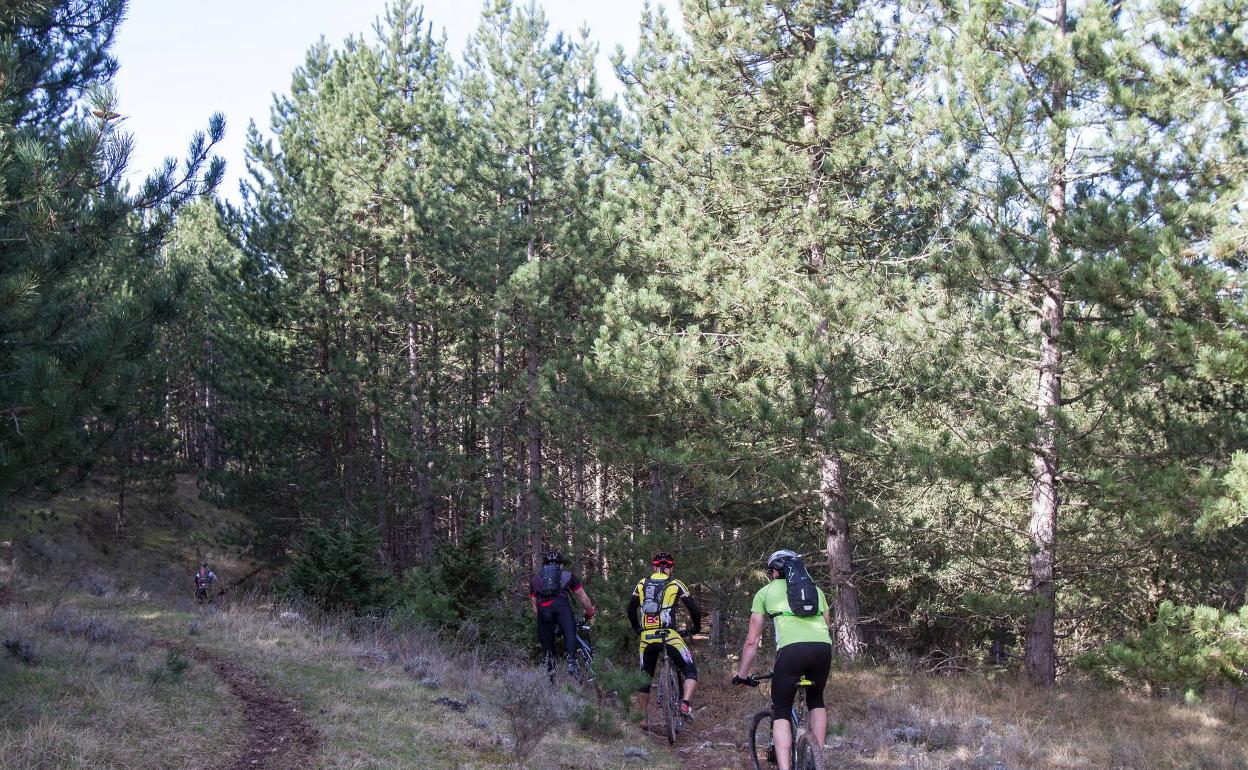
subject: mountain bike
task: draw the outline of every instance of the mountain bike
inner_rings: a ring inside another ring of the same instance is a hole
[[[583,619],[577,623],[577,643],[576,656],[578,665],[577,670],[573,677],[582,687],[596,687],[595,676],[593,668],[593,647],[590,635],[592,624],[589,619]],[[556,624],[555,634],[557,640],[563,638],[562,628]]]
[[[663,647],[659,654],[658,668],[655,676],[658,686],[656,702],[663,715],[665,733],[670,744],[674,745],[678,735],[684,726],[685,717],[680,710],[681,697],[683,690],[683,677],[671,660],[668,639],[671,629],[659,629],[649,632],[661,640]]]
[[[805,688],[814,684],[804,676],[798,682],[798,687],[791,713],[792,737],[790,764],[791,770],[824,770],[822,747],[817,745],[807,726],[809,716],[805,701]],[[772,734],[773,721],[771,709],[756,712],[750,720],[748,740],[754,770],[776,770],[779,766]],[[757,686],[759,682],[774,678],[773,671],[763,675],[749,677],[745,683],[751,686]]]

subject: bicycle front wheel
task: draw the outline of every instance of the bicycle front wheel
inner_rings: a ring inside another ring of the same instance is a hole
[[[774,770],[778,767],[772,735],[772,710],[763,710],[754,714],[750,721],[749,730],[749,748],[753,770]]]
[[[795,748],[795,761],[794,770],[823,770],[824,766],[822,747],[816,745],[811,734],[804,729],[802,729],[796,739]]]

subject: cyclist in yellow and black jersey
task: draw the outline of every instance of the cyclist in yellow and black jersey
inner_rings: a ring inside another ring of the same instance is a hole
[[[674,558],[666,552],[661,552],[652,558],[653,574],[640,580],[630,598],[626,613],[635,633],[640,634],[639,651],[639,666],[649,677],[637,693],[637,704],[644,719],[647,712],[652,679],[655,673],[659,652],[666,647],[670,659],[684,679],[680,711],[687,716],[691,713],[691,698],[697,686],[697,669],[689,646],[674,627],[673,616],[678,602],[682,601],[690,617],[690,634],[700,632],[701,611],[686,585],[681,581],[672,577]]]

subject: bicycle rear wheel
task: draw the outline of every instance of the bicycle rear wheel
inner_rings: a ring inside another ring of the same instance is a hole
[[[795,746],[795,761],[794,770],[823,770],[824,766],[822,748],[816,745],[811,734],[803,728],[797,736]]]
[[[762,710],[754,714],[749,723],[749,744],[752,766],[755,770],[774,770],[778,767],[772,735],[772,710]]]
[[[660,699],[664,717],[665,732],[670,744],[674,745],[680,728],[679,699],[679,693],[677,687],[676,673],[670,662],[665,660],[663,664],[662,673],[660,680]]]

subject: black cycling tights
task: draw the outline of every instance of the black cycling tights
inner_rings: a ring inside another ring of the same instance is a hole
[[[553,657],[555,649],[556,625],[562,628],[566,651],[569,656],[576,650],[577,642],[576,626],[571,606],[566,600],[557,599],[548,606],[538,606],[537,622],[539,639],[543,650],[547,657]]]
[[[773,668],[774,674],[772,685],[772,710],[773,720],[791,720],[791,712],[799,679],[803,674],[814,684],[806,688],[806,704],[809,709],[824,708],[823,694],[831,667],[832,646],[824,642],[797,642],[782,647],[779,651]]]

